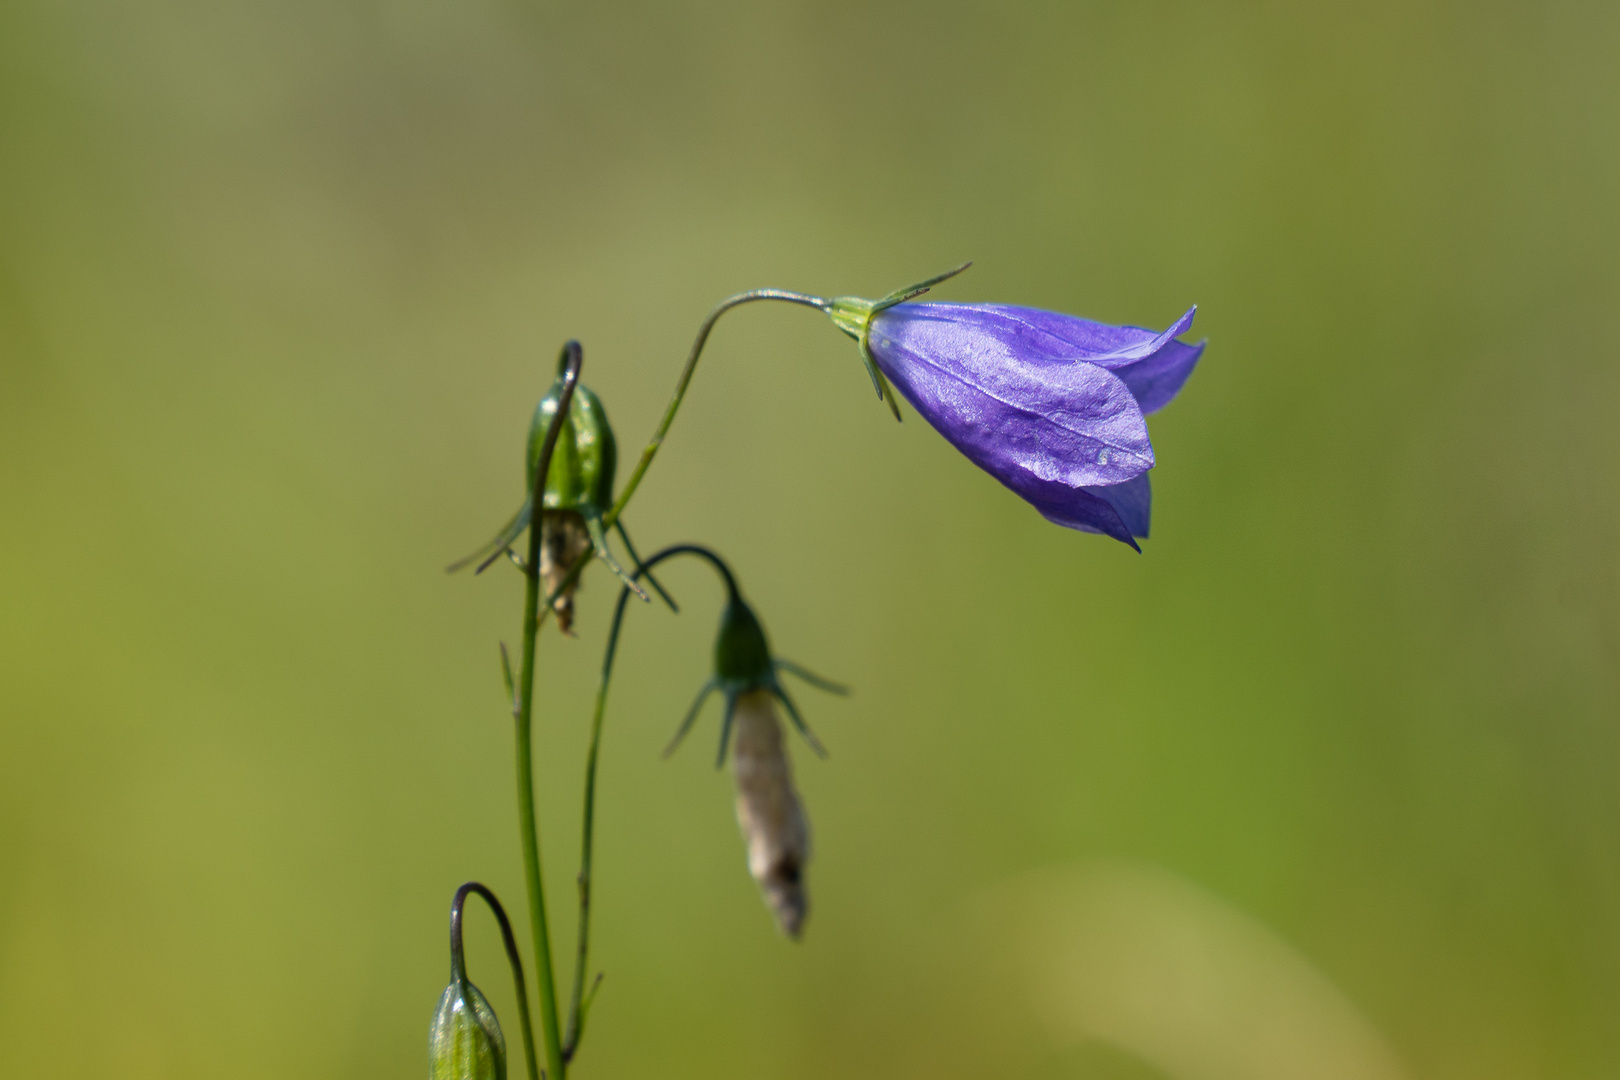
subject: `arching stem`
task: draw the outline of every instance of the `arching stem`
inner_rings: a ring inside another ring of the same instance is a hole
[[[636,467],[614,505],[604,518],[604,525],[611,526],[618,518],[632,497],[668,432],[680,407],[707,339],[717,321],[727,311],[750,302],[766,300],[776,300],[814,308],[826,313],[831,301],[825,298],[780,289],[759,289],[735,295],[723,301],[713,309],[700,327],[678,380],[675,390],[659,425],[637,463]]]
[[[467,882],[457,890],[451,906],[450,925],[452,980],[466,977],[462,932],[463,910],[466,898],[472,892],[484,899],[498,921],[513,977],[529,1080],[539,1080],[539,1070],[520,952],[510,922],[504,909],[491,890],[477,882]]]

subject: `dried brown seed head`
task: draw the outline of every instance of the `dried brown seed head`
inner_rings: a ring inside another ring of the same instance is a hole
[[[545,510],[541,516],[540,568],[542,583],[548,597],[554,593],[580,558],[588,557],[591,548],[591,540],[582,515],[574,510]],[[559,628],[564,633],[572,634],[574,594],[578,585],[577,581],[556,599],[554,606]]]

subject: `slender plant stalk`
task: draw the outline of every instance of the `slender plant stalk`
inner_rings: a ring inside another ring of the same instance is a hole
[[[603,527],[610,527],[617,521],[644,476],[674,420],[694,373],[700,355],[709,335],[719,318],[730,309],[749,302],[764,300],[777,300],[814,308],[826,312],[831,302],[825,298],[780,289],[759,289],[735,295],[724,300],[713,309],[700,327],[669,403],[659,425],[640,458],[635,469],[611,510],[604,516]]]
[[[580,905],[577,927],[576,959],[567,1032],[563,1047],[563,1061],[570,1061],[576,1053],[582,1037],[592,995],[586,995],[585,982],[588,966],[588,949],[592,880],[595,795],[600,745],[609,686],[620,632],[631,589],[621,589],[608,636],[594,712],[585,774],[582,825],[581,867],[578,880]],[[653,567],[671,557],[684,554],[699,556],[709,562],[723,578],[729,592],[735,594],[736,584],[728,565],[711,551],[698,545],[678,544],[662,550],[644,562],[638,559],[633,579],[646,575],[651,581]]]
[[[450,930],[451,940],[452,980],[466,977],[462,935],[463,909],[467,895],[474,892],[485,901],[497,919],[512,972],[526,1055],[526,1063],[529,1080],[539,1080],[538,1064],[520,952],[507,914],[493,892],[479,882],[467,882],[458,889],[452,902]]]
[[[588,945],[593,863],[593,841],[595,796],[599,754],[605,707],[618,638],[630,592],[627,587],[620,592],[607,642],[598,692],[596,698],[585,774],[581,858],[578,880],[579,908],[576,957],[569,1017],[563,1051],[565,1059],[572,1059],[582,1038],[588,1006],[585,994],[585,981],[588,968]],[[634,575],[640,577],[648,568],[639,564]]]
[[[544,895],[535,807],[532,752],[532,732],[536,643],[540,624],[540,552],[545,486],[553,453],[578,380],[583,354],[578,342],[570,341],[563,349],[567,361],[557,407],[536,466],[532,503],[533,511],[529,530],[525,574],[525,606],[521,661],[519,713],[516,722],[516,758],[520,832],[537,972],[536,977],[548,1080],[564,1080],[565,1074]]]

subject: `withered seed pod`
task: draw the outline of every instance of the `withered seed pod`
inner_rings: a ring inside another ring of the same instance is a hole
[[[559,590],[579,561],[594,552],[643,600],[647,594],[620,565],[608,547],[606,518],[612,509],[617,458],[616,441],[599,396],[582,384],[577,384],[562,423],[547,472],[540,515],[539,573],[547,596],[556,596],[553,606],[561,630],[571,634],[574,594],[579,577],[559,594]],[[526,455],[526,497],[522,506],[496,537],[473,554],[449,567],[452,572],[478,560],[480,572],[509,549],[533,519],[533,495],[540,456],[561,400],[568,352],[565,348],[556,380],[534,409]],[[637,559],[621,520],[614,523],[633,560]]]
[[[733,751],[737,819],[746,844],[749,869],[784,934],[797,940],[809,907],[802,874],[810,853],[809,826],[796,790],[773,695],[770,690],[758,689],[738,695],[734,709],[735,741]]]

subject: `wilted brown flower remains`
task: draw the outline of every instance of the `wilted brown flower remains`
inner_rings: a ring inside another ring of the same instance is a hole
[[[782,931],[791,938],[798,939],[809,907],[802,874],[810,853],[809,828],[794,783],[772,691],[758,688],[737,696],[734,715],[735,737],[733,755],[737,818],[746,844],[749,867]]]
[[[585,521],[579,512],[568,510],[544,510],[541,515],[540,574],[546,595],[554,595],[577,562],[593,549]],[[557,596],[553,606],[559,628],[563,633],[572,634],[572,629],[576,583]]]

